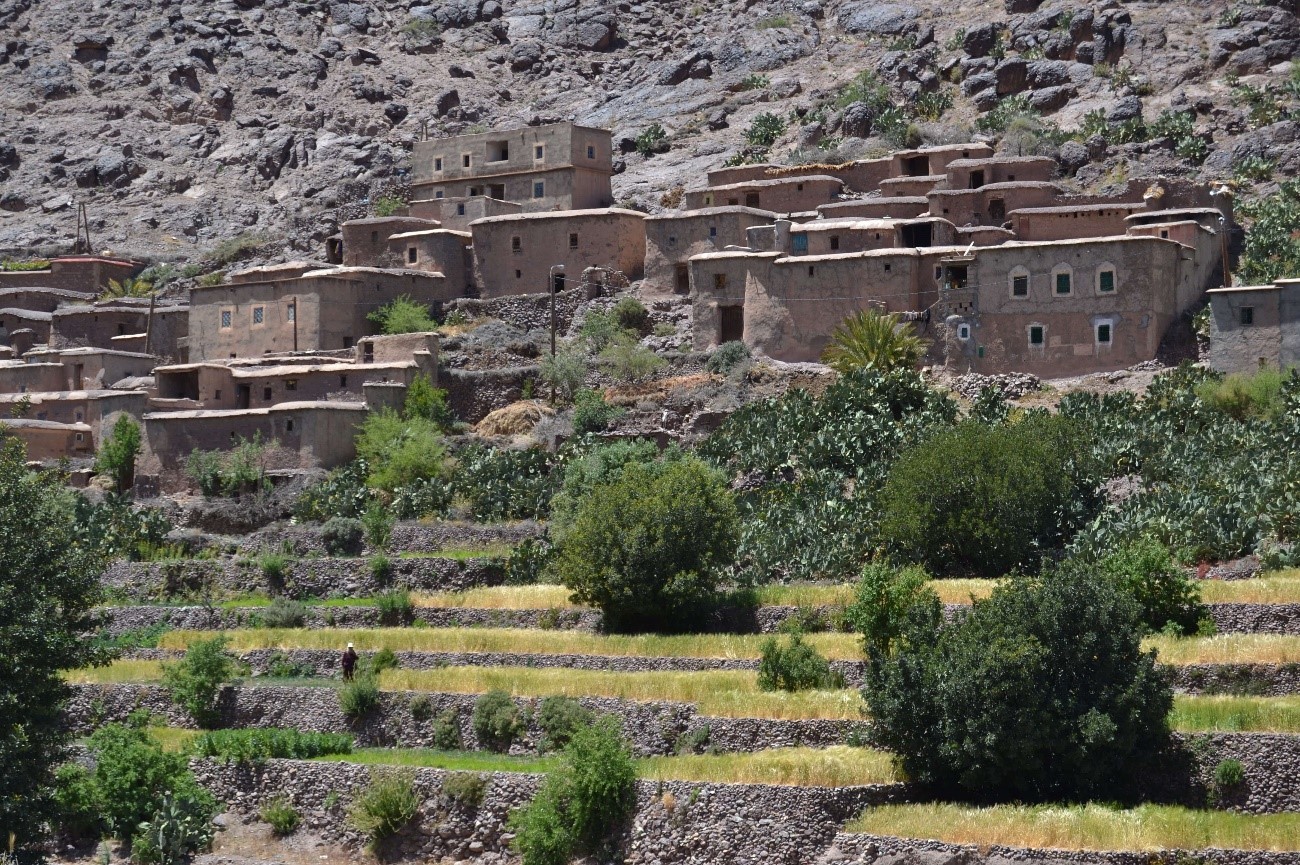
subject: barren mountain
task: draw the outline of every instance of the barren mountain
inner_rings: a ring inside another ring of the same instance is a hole
[[[1062,129],[1118,130],[1137,116],[1150,123],[1169,107],[1189,112],[1195,127],[1179,136],[1105,134],[1059,145],[1063,163],[1080,185],[1093,186],[1161,173],[1228,179],[1246,160],[1256,181],[1300,170],[1300,126],[1285,117],[1297,94],[1287,63],[1300,46],[1295,0],[1239,5],[1216,0],[1082,4],[1061,0],[976,3],[740,0],[695,4],[662,0],[215,0],[0,0],[0,250],[19,255],[68,246],[76,233],[75,205],[87,204],[95,248],[172,260],[200,259],[222,241],[242,235],[265,243],[262,258],[316,252],[341,220],[364,212],[379,194],[403,195],[412,144],[420,138],[562,118],[612,128],[621,151],[614,191],[622,204],[653,210],[674,203],[674,187],[702,184],[704,172],[742,151],[751,121],[767,112],[779,119],[767,159],[829,162],[870,154],[907,138],[938,142],[966,138],[981,112],[1012,96]],[[863,71],[877,74],[914,128],[882,142],[878,106],[850,100],[843,88]],[[637,152],[634,140],[656,123],[668,139],[647,156]],[[1031,131],[1004,140],[1004,147],[1058,148]]]

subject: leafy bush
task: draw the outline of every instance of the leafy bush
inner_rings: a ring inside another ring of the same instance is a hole
[[[369,662],[369,672],[376,676],[387,670],[397,669],[399,665],[395,654],[391,649],[384,647],[379,650],[372,655]]]
[[[1102,558],[1094,565],[1081,563],[1076,566],[1081,568],[1094,567],[1099,574],[1130,594],[1138,604],[1143,625],[1152,632],[1172,630],[1183,635],[1195,634],[1210,614],[1200,602],[1199,587],[1176,564],[1167,548],[1154,540],[1144,538],[1123,545]]]
[[[552,557],[554,548],[543,541],[528,538],[516,545],[511,551],[506,562],[505,584],[510,585],[531,585],[539,582],[543,572]]]
[[[1254,285],[1270,283],[1277,279],[1300,276],[1300,179],[1292,178],[1283,181],[1275,192],[1267,196],[1243,202],[1239,209],[1239,215],[1249,222],[1239,273],[1240,283]]]
[[[463,745],[458,714],[455,709],[448,709],[436,716],[432,729],[432,735],[433,747],[438,750],[453,751],[460,750]]]
[[[1037,412],[1016,423],[989,427],[970,421],[938,434],[903,454],[891,470],[881,495],[881,536],[901,560],[920,563],[935,572],[996,577],[1033,563],[1046,551],[1060,546],[1092,513],[1097,504],[1090,492],[1096,485],[1090,468],[1075,457],[1079,446],[1077,429],[1067,420]]]
[[[738,529],[736,507],[722,475],[691,456],[654,463],[628,463],[611,481],[594,486],[577,507],[572,526],[559,542],[554,569],[578,602],[601,608],[606,627],[614,631],[656,629],[679,630],[691,627],[717,601],[720,574],[734,559]]]
[[[353,737],[345,734],[304,731],[290,728],[253,728],[209,731],[198,737],[189,747],[190,753],[197,757],[222,759],[232,763],[259,764],[268,759],[309,759],[332,754],[350,754],[353,747]]]
[[[1037,119],[1038,113],[1032,106],[1027,96],[1020,94],[1006,96],[1000,99],[993,109],[976,119],[975,126],[977,131],[985,133],[1003,133],[1015,118],[1025,116]]]
[[[485,693],[476,700],[472,718],[472,727],[479,742],[490,751],[507,752],[515,740],[526,731],[526,722],[519,708],[509,694],[500,690],[493,690]]]
[[[829,343],[822,355],[822,361],[841,373],[863,368],[871,368],[883,373],[914,368],[924,353],[924,343],[914,332],[910,324],[901,323],[897,314],[883,315],[873,309],[866,309],[850,315],[832,332]]]
[[[261,612],[261,622],[264,627],[275,629],[287,629],[303,627],[306,621],[309,609],[305,603],[282,597],[276,597],[269,606]]]
[[[309,663],[292,661],[286,653],[277,650],[267,659],[265,677],[284,679],[311,678],[315,676],[315,668]]]
[[[655,122],[636,136],[635,141],[636,151],[643,156],[648,157],[656,153],[665,152],[669,149],[668,135],[660,123]]]
[[[439,325],[433,318],[428,306],[417,301],[408,295],[403,295],[367,315],[368,320],[375,324],[382,334],[389,335],[435,331]]]
[[[621,738],[617,721],[608,715],[592,725],[579,729],[564,752],[561,766],[548,775],[532,803],[512,813],[508,826],[516,833],[515,846],[525,865],[563,865],[575,855],[596,854],[627,818],[635,803],[636,770],[629,750]]]
[[[784,119],[779,115],[769,112],[765,112],[756,116],[744,133],[744,137],[749,144],[764,148],[771,147],[784,131],[786,124]]]
[[[1252,373],[1233,373],[1221,378],[1207,378],[1195,387],[1197,397],[1238,421],[1247,421],[1251,419],[1268,419],[1276,416],[1282,409],[1281,391],[1287,375],[1279,370],[1271,368],[1262,368]]]
[[[381,594],[375,597],[375,602],[381,624],[392,626],[409,621],[413,617],[414,605],[407,590],[398,590]]]
[[[1173,698],[1166,677],[1156,669],[1154,653],[1142,653],[1139,611],[1133,600],[1107,580],[1084,573],[1068,575],[1050,572],[1039,578],[1017,578],[1001,583],[987,600],[976,601],[969,614],[944,627],[919,626],[887,656],[870,659],[863,695],[872,718],[871,742],[893,752],[907,776],[940,792],[1003,801],[1059,801],[1103,795],[1111,802],[1133,792],[1116,785],[1142,776],[1143,762],[1160,751],[1169,739],[1168,718]]]
[[[392,563],[388,556],[382,553],[377,553],[369,558],[369,566],[371,574],[375,581],[381,585],[387,583],[392,574]]]
[[[536,720],[544,735],[538,747],[540,751],[553,751],[565,748],[577,730],[592,723],[594,715],[574,698],[562,696],[550,696],[543,699],[538,709]]]
[[[220,809],[212,795],[202,788],[193,786],[181,791],[166,791],[159,807],[150,820],[139,825],[132,839],[132,860],[143,865],[176,865],[190,861],[194,854],[208,849],[215,834],[213,819]]]
[[[283,585],[289,562],[289,558],[285,554],[271,551],[262,553],[258,558],[258,566],[269,587],[275,589]]]
[[[376,678],[372,675],[363,674],[355,676],[352,681],[344,683],[338,692],[340,709],[349,720],[355,722],[360,720],[377,708],[380,700],[380,692]]]
[[[625,410],[606,402],[602,393],[592,389],[582,389],[576,393],[574,402],[573,425],[574,433],[578,435],[605,430],[611,422],[625,414]]]
[[[730,341],[720,345],[717,349],[712,352],[706,362],[705,367],[708,372],[721,375],[728,375],[739,365],[752,356],[749,348],[743,341]]]
[[[489,777],[478,773],[468,772],[454,772],[443,781],[442,791],[445,796],[452,801],[467,807],[476,808],[480,805],[486,792]]]
[[[263,492],[271,487],[265,473],[265,462],[267,451],[278,447],[278,441],[264,442],[257,431],[251,440],[237,437],[235,447],[226,451],[192,451],[186,463],[186,474],[197,485],[204,496],[238,496],[246,494]]]
[[[455,493],[464,498],[474,519],[485,522],[499,520],[544,518],[548,514],[553,482],[551,473],[554,457],[542,448],[529,448],[520,450],[500,449],[474,445],[462,449],[457,456],[453,485]]]
[[[803,641],[802,634],[790,634],[788,645],[782,645],[777,638],[770,638],[762,644],[757,686],[764,691],[782,690],[789,691],[836,688],[843,686],[843,677],[832,671],[827,660],[812,646]]]
[[[626,382],[637,382],[647,380],[667,363],[651,350],[640,345],[632,338],[619,338],[611,342],[598,356],[598,360],[606,369],[607,373],[617,381]]]
[[[157,648],[162,635],[173,629],[167,622],[161,621],[154,624],[122,632],[112,638],[101,632],[95,636],[95,644],[102,649],[115,652],[134,649],[151,648]]]
[[[440,431],[450,432],[455,424],[455,418],[447,401],[448,395],[447,391],[433,386],[431,377],[426,374],[419,374],[412,380],[405,397],[403,411],[404,417],[422,419],[434,422]]]
[[[211,639],[192,642],[181,661],[163,665],[163,684],[168,690],[174,703],[188,712],[202,728],[212,728],[219,720],[218,698],[221,690],[226,684],[237,685],[236,676],[239,666],[238,660],[225,649],[228,639],[222,635]]]
[[[868,658],[874,660],[891,657],[910,633],[929,634],[937,628],[942,620],[942,605],[929,584],[930,578],[923,568],[911,566],[900,569],[877,563],[865,567],[855,593],[855,602],[846,610],[845,618],[854,630],[862,634]]]
[[[114,424],[111,433],[102,443],[96,458],[95,471],[111,478],[116,492],[123,493],[133,485],[136,458],[142,449],[140,426],[128,415],[123,412]]]
[[[419,812],[421,798],[414,788],[414,773],[408,769],[374,774],[368,786],[354,800],[347,819],[353,828],[367,836],[369,848],[373,853],[381,850],[384,842],[411,823]]]
[[[259,812],[260,818],[271,826],[274,834],[278,836],[283,836],[291,834],[296,830],[300,822],[300,816],[288,798],[282,795],[276,797],[267,803]]]
[[[323,524],[320,534],[322,543],[330,556],[342,556],[355,555],[361,551],[364,527],[360,520],[344,517],[332,517]]]
[[[54,796],[56,817],[54,822],[65,837],[76,840],[98,839],[107,828],[102,813],[102,804],[99,800],[99,793],[91,773],[84,767],[76,763],[65,763],[56,769]]]
[[[395,518],[390,508],[386,507],[380,501],[373,501],[363,514],[361,520],[367,544],[373,549],[380,550],[387,548],[395,522]]]
[[[610,311],[614,320],[621,329],[640,334],[649,333],[651,327],[648,309],[638,300],[630,296],[624,296],[617,301]]]
[[[370,487],[391,492],[406,485],[439,477],[443,470],[445,452],[438,426],[432,420],[414,417],[404,417],[389,408],[369,414],[362,424],[356,440],[357,453],[369,468],[367,483]]]
[[[364,514],[371,501],[371,494],[364,484],[370,470],[364,460],[356,460],[333,471],[323,480],[305,490],[293,503],[293,517],[300,522],[323,522],[332,517],[358,518]]]
[[[557,396],[564,400],[570,400],[582,385],[587,373],[587,363],[585,355],[576,344],[571,343],[561,346],[555,354],[546,354],[540,359],[540,378],[555,390]]]
[[[1242,763],[1238,760],[1229,758],[1221,761],[1216,765],[1213,774],[1214,785],[1221,790],[1229,790],[1238,786],[1245,781],[1245,772]]]

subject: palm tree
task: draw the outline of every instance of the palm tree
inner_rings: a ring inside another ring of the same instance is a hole
[[[100,295],[100,299],[127,298],[139,298],[148,297],[153,289],[152,285],[149,281],[138,278],[127,278],[120,281],[110,279],[108,285]]]
[[[841,373],[863,368],[871,368],[883,373],[906,368],[915,368],[925,351],[925,343],[914,332],[910,323],[900,323],[897,314],[882,314],[873,309],[865,309],[848,316],[832,333],[830,343],[823,352],[822,361]]]

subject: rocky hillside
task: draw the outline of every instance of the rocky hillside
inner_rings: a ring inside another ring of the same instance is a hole
[[[172,260],[198,260],[237,236],[263,243],[261,258],[316,252],[340,220],[364,212],[381,193],[403,194],[412,144],[422,137],[566,118],[613,128],[621,152],[614,190],[622,203],[654,210],[748,145],[748,157],[829,162],[878,152],[908,140],[949,141],[1007,126],[982,114],[1010,96],[1018,114],[1037,113],[1048,122],[1012,122],[1004,147],[1057,150],[1080,184],[1094,186],[1156,173],[1196,173],[1260,184],[1300,170],[1300,127],[1289,119],[1299,87],[1289,76],[1288,61],[1300,48],[1297,0],[1089,3],[1023,0],[955,4],[928,0],[888,3],[853,0],[724,0],[709,4],[655,0],[0,0],[0,253],[21,254],[67,247],[75,234],[75,204],[88,204],[95,247]],[[879,101],[875,81],[845,89],[864,70],[877,73],[896,109]],[[1187,110],[1191,125],[1155,121],[1169,107]],[[1091,133],[1063,145],[1056,128]]]

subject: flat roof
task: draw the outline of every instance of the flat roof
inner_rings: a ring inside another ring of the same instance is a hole
[[[389,236],[389,240],[412,238],[440,234],[453,235],[461,238],[472,239],[472,233],[450,229],[443,229],[439,228],[393,234]]]
[[[845,230],[871,230],[875,229],[892,230],[898,223],[904,221],[890,218],[864,218],[842,217],[840,218],[825,218],[797,224],[791,226],[791,232]]]
[[[148,306],[116,305],[78,305],[57,308],[52,315],[76,315],[106,313],[135,313],[148,314],[150,310]],[[155,306],[152,310],[153,314],[188,312],[188,305]]]
[[[18,308],[0,308],[0,314],[6,314],[15,316],[15,317],[48,322],[52,320],[52,313],[35,311]]]
[[[1131,220],[1142,219],[1154,217],[1168,217],[1178,215],[1196,214],[1211,215],[1218,217],[1223,216],[1222,212],[1216,208],[1210,207],[1187,207],[1148,211],[1133,214],[1125,218]]]
[[[1249,292],[1277,291],[1282,287],[1274,283],[1266,285],[1240,286],[1234,286],[1213,288],[1208,290],[1206,294],[1225,294]]]
[[[778,212],[738,205],[724,205],[703,208],[697,208],[647,216],[645,221],[667,221],[680,219],[703,218],[710,216],[729,214],[745,214],[774,219]]]
[[[442,224],[436,220],[419,217],[407,216],[390,216],[388,217],[365,217],[352,220],[348,220],[342,223],[340,227],[346,227],[352,225],[372,225],[397,222],[418,222],[428,224],[436,227]]]
[[[369,409],[364,402],[342,401],[302,401],[294,402],[280,403],[270,407],[226,410],[186,410],[170,412],[148,412],[143,415],[144,420],[168,420],[215,419],[250,416],[264,416],[276,412],[310,409],[325,409],[356,412],[365,412]]]
[[[976,158],[963,158],[954,160],[948,163],[947,167],[951,169],[955,167],[959,168],[1006,164],[1034,164],[1047,163],[1055,165],[1057,160],[1046,156],[1006,156],[993,154],[995,155]]]
[[[26,419],[0,418],[0,425],[21,428],[60,430],[79,432],[91,432],[90,426],[82,422],[65,423],[45,420]]]
[[[326,268],[330,266],[327,262],[312,260],[292,260],[285,262],[251,267],[236,271],[233,271],[229,274],[231,278],[247,274],[264,273],[272,273],[303,268],[312,269]]]
[[[926,181],[932,183],[936,183],[946,179],[946,174],[938,174],[936,175],[923,175],[913,176],[907,175],[882,179],[878,185],[892,184],[896,185],[909,182],[917,182]]]
[[[1047,189],[1055,191],[1061,191],[1061,187],[1056,183],[1049,181],[1004,181],[1006,182],[989,183],[973,189],[937,189],[932,191],[927,195],[936,197],[965,195],[989,191],[1008,191],[1020,189]]]
[[[425,271],[402,268],[385,268],[358,266],[340,266],[303,273],[302,278],[316,277],[329,278],[342,278],[352,274],[372,273],[405,276],[417,276],[445,278],[442,273],[434,271]]]
[[[916,204],[923,205],[928,204],[928,198],[924,196],[899,196],[891,197],[875,196],[852,199],[824,204],[817,206],[819,211],[832,208],[878,204],[900,203],[905,204]]]
[[[1018,208],[1008,212],[1008,216],[1016,214],[1033,214],[1052,215],[1069,214],[1083,212],[1097,212],[1114,209],[1145,209],[1145,202],[1116,202],[1112,203],[1068,205],[1062,205],[1039,207]]]
[[[142,389],[138,391],[118,389],[101,388],[64,391],[30,392],[18,394],[12,393],[0,393],[0,402],[18,402],[24,397],[30,398],[33,404],[49,402],[91,400],[118,397],[131,393],[146,394]]]
[[[609,215],[632,216],[644,219],[647,215],[642,212],[623,208],[612,207],[608,208],[509,214],[503,214],[478,218],[470,223],[471,227],[475,225],[506,222],[550,220],[576,218],[592,218]]]
[[[513,133],[521,133],[565,127],[587,131],[610,134],[610,130],[599,127],[590,126],[564,121],[553,123],[512,127],[508,129],[496,129],[483,132],[433,138],[422,140],[419,144],[433,144],[437,142],[446,142],[461,140],[496,137]]]
[[[764,188],[815,181],[825,181],[843,185],[844,181],[839,178],[823,174],[793,174],[771,179],[742,181],[694,190],[694,192],[719,192],[758,187]]]
[[[82,292],[66,289],[42,286],[8,286],[0,289],[0,297],[22,293],[33,293],[84,300],[93,299],[96,295],[92,292]]]

